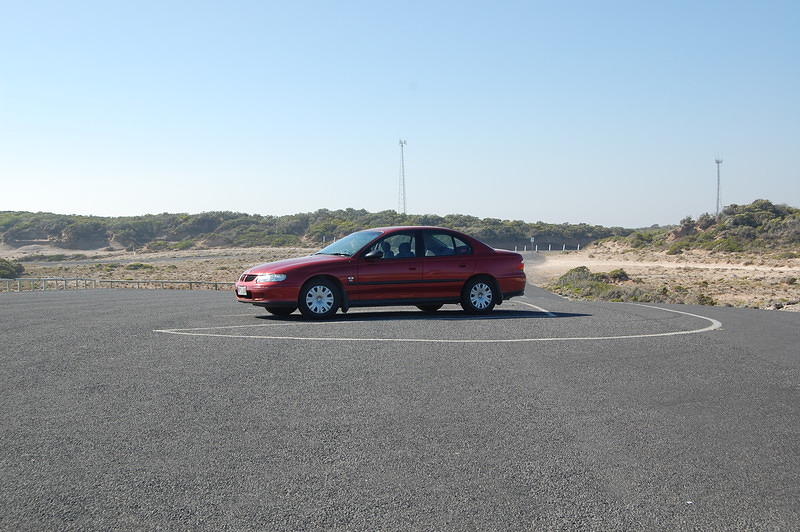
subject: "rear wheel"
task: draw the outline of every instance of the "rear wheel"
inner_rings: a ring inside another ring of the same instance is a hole
[[[327,279],[313,279],[304,285],[300,292],[298,306],[301,312],[305,317],[315,319],[326,318],[334,315],[342,303],[338,288],[335,283]]]
[[[471,280],[467,282],[462,291],[461,300],[461,305],[465,312],[472,314],[486,314],[492,311],[496,303],[497,296],[495,284],[490,278],[480,277]]]
[[[293,313],[296,309],[296,307],[266,307],[267,311],[272,314],[281,317],[286,317]]]
[[[433,313],[440,309],[443,305],[441,304],[437,304],[433,305],[418,305],[417,308],[426,313]]]

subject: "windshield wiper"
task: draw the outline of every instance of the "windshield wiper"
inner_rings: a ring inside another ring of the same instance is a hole
[[[351,255],[347,253],[337,252],[330,252],[326,253],[318,252],[314,255],[319,254],[332,255],[337,256],[341,256],[350,257]]]

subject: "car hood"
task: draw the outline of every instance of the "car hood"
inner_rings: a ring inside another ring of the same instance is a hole
[[[328,263],[335,263],[350,260],[350,257],[337,256],[331,255],[311,255],[303,257],[287,259],[262,264],[252,267],[245,273],[283,273],[298,267],[312,264],[317,265]]]

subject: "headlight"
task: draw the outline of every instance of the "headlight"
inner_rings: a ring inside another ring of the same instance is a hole
[[[286,279],[286,274],[266,273],[262,274],[257,274],[255,281],[257,283],[273,282],[277,282],[282,281]]]

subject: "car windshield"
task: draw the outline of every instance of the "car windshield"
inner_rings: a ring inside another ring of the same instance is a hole
[[[348,256],[352,256],[367,244],[383,233],[379,231],[360,231],[349,235],[333,243],[319,251],[315,254]]]

